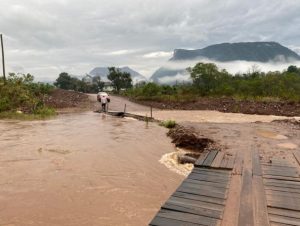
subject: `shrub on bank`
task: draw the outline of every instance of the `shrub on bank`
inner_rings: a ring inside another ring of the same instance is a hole
[[[170,129],[174,128],[177,124],[176,121],[172,120],[168,120],[160,122],[160,124],[159,125],[167,128]]]
[[[55,114],[54,109],[49,108],[45,106],[43,99],[53,90],[53,86],[48,84],[38,83],[33,82],[34,78],[31,74],[23,75],[18,75],[11,73],[8,77],[6,81],[4,82],[3,78],[0,78],[0,118],[26,118],[28,114],[35,115],[38,117],[46,117]]]

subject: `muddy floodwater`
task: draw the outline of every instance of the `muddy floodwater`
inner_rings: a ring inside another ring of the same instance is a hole
[[[59,226],[128,225],[147,225],[163,203],[182,181],[184,177],[171,171],[158,161],[165,153],[174,152],[174,148],[165,134],[167,130],[154,124],[149,124],[131,119],[121,119],[94,113],[61,115],[53,120],[24,122],[16,121],[0,121],[0,226],[7,226],[39,225],[48,226]]]

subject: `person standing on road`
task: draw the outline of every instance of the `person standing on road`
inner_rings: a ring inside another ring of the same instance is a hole
[[[100,99],[102,108],[102,112],[106,112],[107,110],[107,106],[106,106],[108,102],[108,96],[106,95],[101,95]]]

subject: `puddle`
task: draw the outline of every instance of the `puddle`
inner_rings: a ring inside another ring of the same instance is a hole
[[[277,133],[271,132],[273,131],[261,130],[257,130],[256,133],[261,136],[267,138],[275,139],[280,140],[284,140],[289,138],[285,136]]]
[[[289,149],[295,149],[299,147],[295,144],[293,143],[281,143],[276,145],[282,148]]]

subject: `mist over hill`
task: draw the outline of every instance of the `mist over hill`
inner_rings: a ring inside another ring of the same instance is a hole
[[[257,63],[266,64],[270,63],[278,65],[284,65],[290,62],[300,61],[300,56],[295,52],[286,47],[285,47],[278,43],[274,42],[242,42],[240,43],[225,43],[213,45],[200,49],[191,50],[181,49],[175,49],[172,58],[168,61],[166,65],[154,72],[150,79],[155,82],[164,83],[171,83],[179,79],[186,80],[187,76],[186,67],[192,66],[197,62],[202,61],[207,62],[211,62],[222,65],[227,69],[225,65],[230,66],[234,63],[239,66],[242,64],[250,66]]]
[[[136,83],[142,81],[146,81],[147,79],[142,75],[136,71],[126,66],[125,67],[117,68],[122,72],[127,72],[131,74],[132,79],[133,83]],[[96,76],[100,76],[102,81],[109,81],[107,77],[108,73],[109,73],[108,68],[109,67],[97,67],[95,68],[89,72],[89,75]]]

